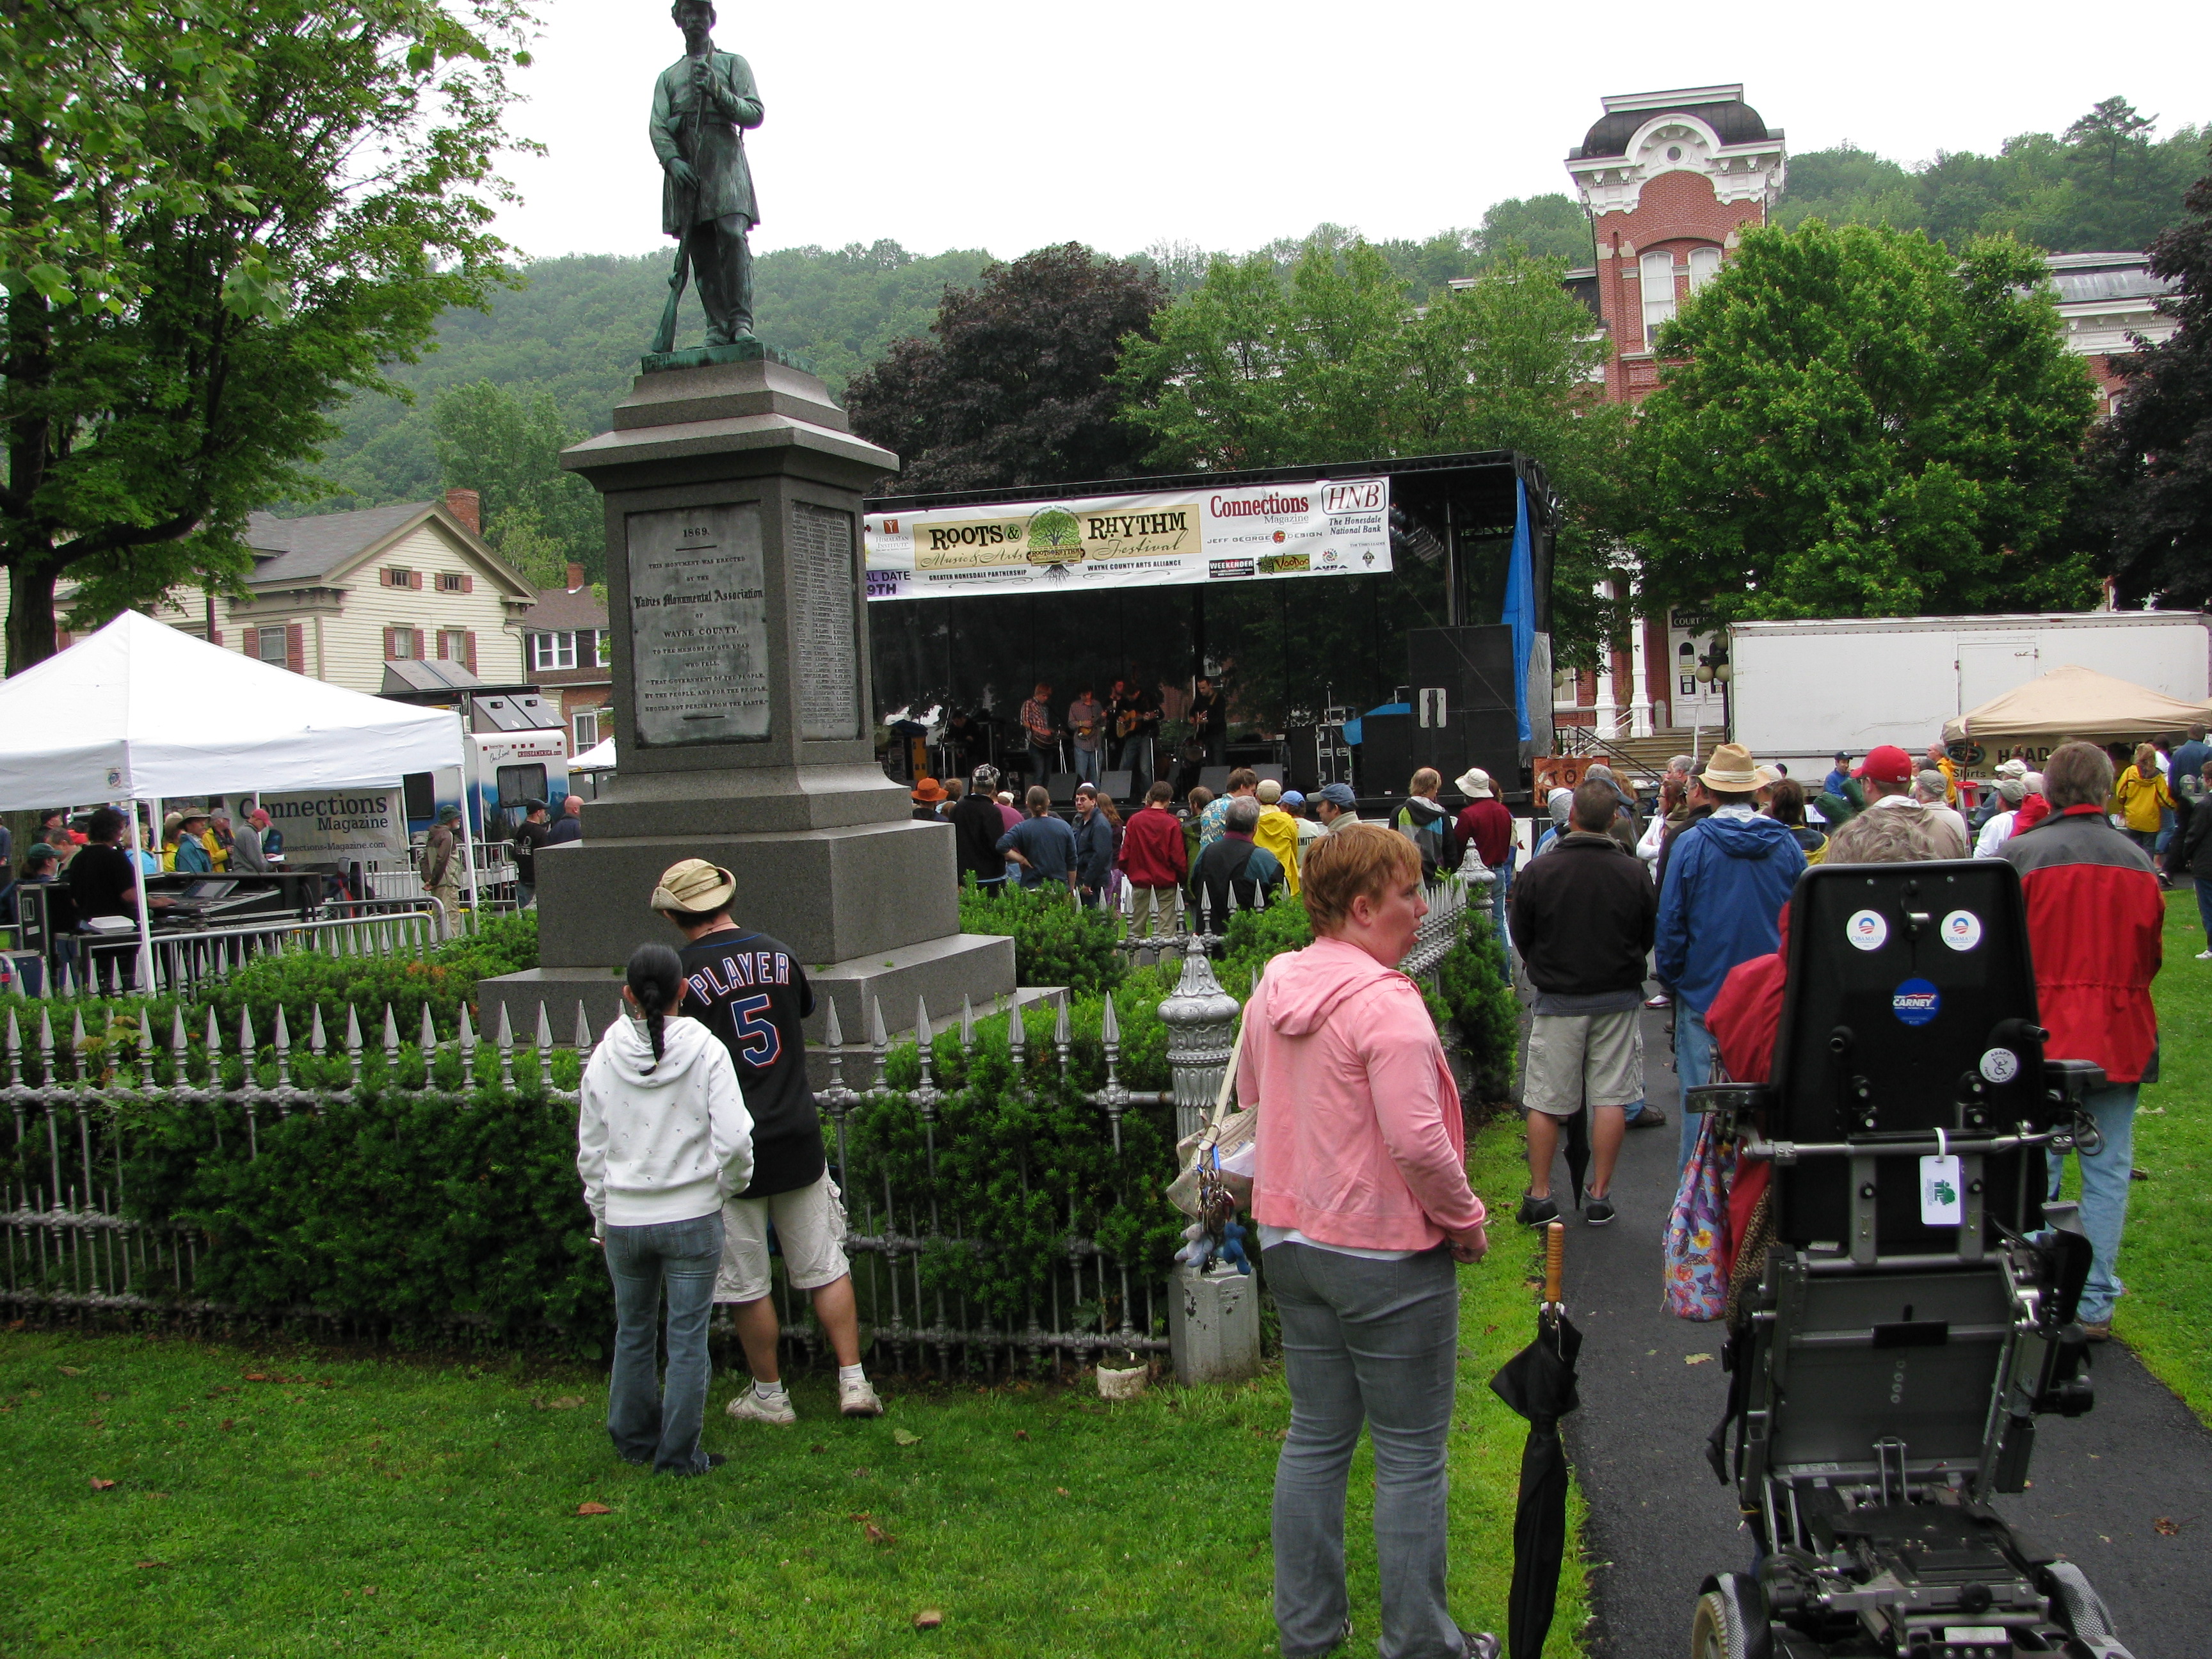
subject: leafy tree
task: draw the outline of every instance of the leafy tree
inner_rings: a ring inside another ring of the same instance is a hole
[[[2116,412],[2092,437],[2087,463],[2095,491],[2091,513],[2108,539],[2108,565],[2131,599],[2154,593],[2185,605],[2201,605],[2212,598],[2212,172],[2206,173],[2186,195],[2189,218],[2165,233],[2149,250],[2152,272],[2176,283],[2175,291],[2156,302],[2158,311],[2175,320],[2176,331],[2164,341],[2113,362],[2113,368],[2127,377]]]
[[[1486,259],[1498,259],[1515,246],[1536,258],[1561,259],[1568,268],[1587,266],[1595,261],[1592,229],[1587,213],[1577,201],[1563,193],[1554,192],[1496,203],[1486,210],[1479,235]]]
[[[2039,257],[2008,240],[1977,240],[1960,259],[1920,234],[1815,222],[1747,234],[1741,251],[1662,332],[1658,349],[1673,362],[1636,424],[1643,468],[1640,536],[1646,592],[1663,602],[1698,601],[1723,618],[1966,613],[2085,604],[2095,587],[2086,559],[2057,550],[2077,447],[2094,404],[2086,368],[2065,350]]]
[[[0,559],[9,572],[8,664],[12,673],[52,653],[54,586],[65,574],[78,584],[77,615],[95,620],[185,581],[222,581],[247,566],[239,534],[249,510],[307,487],[304,468],[333,429],[324,411],[349,391],[386,385],[381,365],[419,352],[447,306],[477,304],[501,276],[489,220],[506,188],[494,170],[526,16],[514,0],[382,0],[337,8],[323,0],[198,0],[188,8],[139,0],[0,7],[0,221],[8,223],[3,394],[9,465],[0,495]]]
[[[1118,397],[1109,380],[1124,337],[1143,337],[1165,295],[1157,276],[1070,242],[988,268],[975,289],[946,289],[929,340],[908,338],[894,343],[881,362],[851,384],[848,404],[855,432],[903,456],[901,488],[925,491],[1048,483],[1125,476],[1136,470],[1136,443],[1117,420]]]
[[[1615,624],[1591,595],[1595,580],[1613,568],[1626,413],[1598,400],[1592,376],[1605,352],[1587,310],[1559,286],[1565,262],[1507,252],[1478,283],[1435,294],[1422,308],[1378,248],[1356,241],[1340,252],[1324,240],[1311,246],[1284,284],[1268,252],[1214,263],[1205,283],[1161,313],[1156,342],[1132,341],[1117,376],[1127,398],[1127,419],[1147,437],[1146,460],[1161,469],[1224,471],[1498,448],[1516,448],[1542,462],[1569,512],[1555,543],[1555,636],[1589,653]],[[1286,706],[1310,699],[1315,663],[1338,667],[1345,695],[1358,695],[1350,665],[1366,663],[1385,688],[1403,673],[1389,644],[1406,626],[1443,621],[1441,574],[1413,560],[1365,586],[1372,602],[1293,606],[1279,584],[1207,594],[1209,631],[1236,642],[1244,684]]]
[[[542,588],[561,585],[568,562],[582,564],[592,581],[605,576],[604,516],[599,495],[582,477],[560,469],[558,453],[585,435],[564,420],[550,391],[541,386],[525,393],[483,380],[440,392],[431,410],[444,483],[479,491],[485,539]]]

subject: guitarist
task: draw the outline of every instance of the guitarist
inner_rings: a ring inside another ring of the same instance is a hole
[[[759,127],[764,113],[749,66],[743,58],[714,50],[709,33],[717,15],[709,0],[678,0],[671,14],[684,34],[686,56],[661,73],[655,87],[650,123],[651,143],[664,170],[664,232],[684,242],[678,259],[688,258],[708,319],[707,343],[710,347],[753,337],[753,286],[749,229],[758,222],[756,198],[743,143],[743,130]]]
[[[1050,700],[1053,687],[1042,680],[1036,684],[1032,696],[1023,703],[1018,716],[1027,745],[1032,784],[1043,784],[1054,769],[1058,758],[1058,729],[1052,712]]]
[[[1116,763],[1133,773],[1132,798],[1142,797],[1156,776],[1156,740],[1163,716],[1157,700],[1137,682],[1116,681],[1112,696],[1113,727],[1118,745]]]
[[[1079,780],[1097,783],[1101,774],[1101,752],[1103,746],[1106,712],[1092,690],[1086,686],[1067,709],[1067,723],[1071,731],[1075,757],[1074,768]]]
[[[1176,779],[1177,793],[1187,794],[1191,786],[1196,783],[1204,766],[1221,764],[1220,756],[1226,751],[1223,732],[1223,710],[1218,695],[1211,677],[1201,674],[1194,680],[1194,690],[1185,708],[1186,731],[1181,746]]]

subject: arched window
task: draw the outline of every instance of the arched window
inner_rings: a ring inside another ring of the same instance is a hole
[[[1645,345],[1653,346],[1660,326],[1676,314],[1674,258],[1670,252],[1656,252],[1642,255],[1640,267]]]
[[[1692,249],[1687,257],[1690,293],[1695,294],[1718,272],[1722,261],[1722,251],[1716,247],[1706,246]]]

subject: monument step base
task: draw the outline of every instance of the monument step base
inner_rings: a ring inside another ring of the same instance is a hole
[[[957,1022],[964,1000],[980,1012],[1015,991],[1013,940],[1003,936],[954,934],[808,970],[816,996],[816,1012],[805,1024],[811,1045],[825,1040],[828,1006],[834,1001],[848,1052],[868,1043],[870,1001],[880,1003],[887,1035],[911,1033],[919,1004],[926,1004],[933,1026],[940,1028]],[[622,968],[543,967],[481,980],[477,989],[481,1030],[495,1034],[502,1010],[518,1042],[534,1042],[542,1006],[556,1046],[574,1046],[580,1006],[594,1040],[622,1013]],[[826,1061],[810,1064],[817,1085],[827,1080]],[[864,1086],[869,1077],[848,1067],[847,1082]],[[1025,1001],[1047,994],[1025,988],[1018,994]]]

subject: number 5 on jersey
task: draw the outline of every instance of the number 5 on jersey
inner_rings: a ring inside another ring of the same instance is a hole
[[[738,1054],[748,1066],[763,1069],[775,1064],[781,1053],[781,1036],[769,1013],[772,998],[762,993],[734,1000],[729,1006],[738,1043]]]

